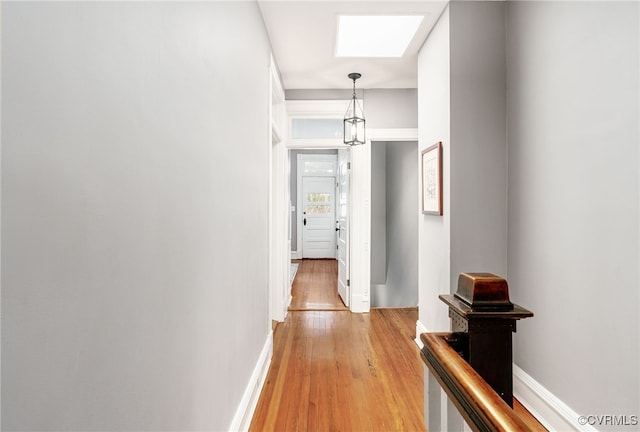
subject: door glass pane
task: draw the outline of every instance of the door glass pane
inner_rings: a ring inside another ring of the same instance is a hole
[[[328,175],[335,174],[335,166],[334,162],[330,161],[304,161],[304,175],[315,175],[324,174]]]
[[[329,203],[331,199],[331,194],[327,193],[311,193],[307,194],[307,202],[320,203]]]
[[[343,123],[342,119],[317,119],[300,118],[298,119],[292,119],[292,139],[328,139],[343,138]]]
[[[305,206],[306,215],[311,215],[330,214],[331,210],[331,205],[309,205]]]

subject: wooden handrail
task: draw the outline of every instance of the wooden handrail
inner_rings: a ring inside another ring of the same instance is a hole
[[[474,431],[530,431],[530,429],[483,379],[446,341],[451,338],[452,333],[423,333],[420,337],[424,345],[420,355],[460,413]]]

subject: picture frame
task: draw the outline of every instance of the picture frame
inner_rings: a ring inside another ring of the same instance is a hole
[[[423,150],[421,154],[422,188],[422,213],[426,215],[443,215],[443,193],[442,168],[443,164],[442,159],[442,141],[437,143]]]

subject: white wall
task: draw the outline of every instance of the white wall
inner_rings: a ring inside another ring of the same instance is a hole
[[[352,88],[347,89],[285,89],[285,100],[348,100],[352,98]],[[358,88],[356,92],[358,99],[362,100],[362,89]],[[350,81],[345,77],[345,81]]]
[[[268,102],[269,44],[256,3],[76,2],[11,2],[2,4],[2,430],[227,430],[269,333],[267,292]]]
[[[358,88],[356,93],[359,100],[362,103],[368,129],[413,128],[418,127],[417,114],[417,89],[364,89]],[[330,89],[326,90],[300,89],[285,90],[285,96],[287,100],[349,100],[352,96],[352,90]]]
[[[535,317],[519,327],[515,342],[514,361],[524,370],[579,414],[639,415],[639,387],[639,210],[639,14],[637,2],[514,2],[509,4],[507,18],[509,110],[509,214],[508,275],[513,298],[535,312]],[[623,428],[594,426],[599,429],[634,430],[638,426]]]
[[[506,180],[507,176],[506,153],[506,135],[505,34],[504,27],[505,7],[503,2],[450,2],[420,51],[418,58],[418,78],[420,151],[440,141],[443,147],[443,216],[423,215],[419,221],[419,316],[418,331],[449,331],[448,309],[437,296],[456,291],[459,272],[487,271],[501,275],[506,274]],[[431,374],[425,369],[425,420],[430,430],[457,430],[462,423],[460,416],[450,402],[440,405],[443,392],[435,388]]]
[[[423,215],[420,221],[420,266],[419,275],[420,297],[420,322],[431,331],[447,330],[450,326],[446,306],[438,300],[438,294],[455,292],[459,272],[487,271],[504,276],[506,272],[506,142],[505,117],[506,95],[505,77],[504,2],[452,2],[443,13],[420,52],[418,65],[420,152],[439,141],[443,142],[443,216]]]
[[[415,162],[418,157],[417,142],[387,142],[386,163],[386,237],[386,292],[380,296],[380,307],[415,307],[418,303],[418,246],[416,240],[418,236],[418,226],[419,199],[418,188],[419,182],[418,169]],[[372,288],[371,306],[376,305]]]
[[[450,327],[436,294],[455,289],[454,282],[459,270],[507,271],[512,300],[534,311],[535,317],[520,323],[514,338],[514,361],[543,388],[531,387],[553,409],[575,411],[560,424],[578,429],[577,415],[639,415],[639,374],[639,190],[639,5],[633,2],[510,2],[506,4],[497,2],[451,2],[419,54],[419,114],[421,147],[441,139],[444,144],[444,218],[424,217],[420,225],[420,319],[431,331]],[[634,430],[636,426],[594,424],[598,430]]]
[[[456,290],[460,272],[488,272],[506,277],[507,191],[505,44],[505,2],[468,2],[453,2],[450,6],[451,140],[450,152],[451,204],[451,292]]]
[[[387,142],[372,142],[371,145],[371,259],[371,298],[372,306],[376,307],[375,296],[376,298],[374,285],[385,285],[387,277],[387,213],[386,209],[387,197],[386,185],[387,179],[386,160]]]
[[[417,97],[417,89],[365,89],[363,93],[364,103],[364,107],[367,123],[367,128],[389,129],[392,128],[415,128],[418,126]]]
[[[419,320],[430,331],[445,331],[449,329],[449,321],[446,309],[438,299],[438,294],[449,293],[450,285],[450,172],[450,80],[449,7],[447,7],[433,29],[419,53],[418,62],[419,148],[419,152],[439,141],[443,141],[443,216],[421,215],[418,226],[419,240],[419,270],[418,274],[419,294]],[[420,161],[415,162],[420,167]]]
[[[505,78],[504,2],[451,2],[445,10],[420,51],[418,61],[420,151],[441,140],[443,147],[443,216],[424,215],[420,217],[419,318],[418,331],[446,331],[450,329],[447,306],[438,299],[439,294],[455,292],[459,273],[463,271],[486,271],[504,275],[506,271],[506,141],[505,118],[506,93]],[[462,419],[450,402],[439,404],[444,392],[436,388],[432,375],[425,369],[425,420],[430,430],[457,430],[462,427]]]

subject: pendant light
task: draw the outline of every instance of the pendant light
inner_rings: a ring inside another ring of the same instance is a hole
[[[361,73],[351,73],[347,75],[349,79],[353,80],[353,95],[343,121],[344,125],[344,144],[351,145],[361,145],[365,143],[365,120],[362,108],[356,97],[356,90],[355,88],[356,80],[361,77]]]

